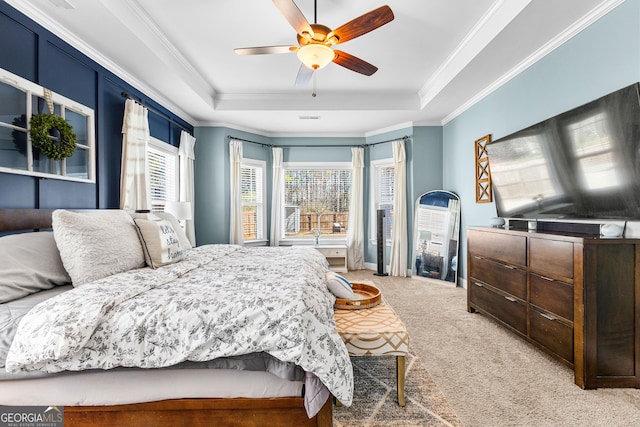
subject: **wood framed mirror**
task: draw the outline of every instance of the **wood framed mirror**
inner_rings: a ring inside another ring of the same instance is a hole
[[[413,255],[414,264],[413,275],[438,280],[457,286],[457,281],[460,217],[460,201],[458,196],[451,192],[443,190],[436,190],[424,193],[416,199],[414,226]]]

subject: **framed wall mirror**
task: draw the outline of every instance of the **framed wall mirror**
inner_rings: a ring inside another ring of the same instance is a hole
[[[457,281],[460,215],[460,204],[459,197],[452,192],[441,190],[435,190],[423,194],[416,199],[413,246],[414,250],[414,275],[444,281],[457,286]]]

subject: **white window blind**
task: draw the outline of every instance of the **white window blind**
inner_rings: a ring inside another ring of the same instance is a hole
[[[152,211],[163,211],[167,201],[174,201],[178,200],[178,152],[177,148],[158,140],[152,138],[149,144],[147,152],[148,158],[150,190],[151,194]]]
[[[291,164],[284,164],[284,205],[282,210],[284,227],[284,238],[310,238],[318,229],[323,238],[345,238],[347,230],[352,174],[350,164],[332,163],[323,165]]]
[[[377,216],[377,210],[385,210],[385,217],[384,230],[386,239],[390,239],[393,221],[394,182],[395,171],[392,159],[384,159],[386,160],[372,162],[372,199],[373,203],[371,221],[371,236],[376,236]]]
[[[265,240],[266,221],[264,200],[265,188],[266,163],[258,160],[243,159],[241,170],[242,213],[243,235],[244,241],[259,240]]]

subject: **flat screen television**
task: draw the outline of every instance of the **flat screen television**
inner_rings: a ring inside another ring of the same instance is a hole
[[[571,219],[640,219],[640,82],[629,86],[490,143],[486,146],[493,189],[498,215],[507,218],[540,219],[566,218]]]

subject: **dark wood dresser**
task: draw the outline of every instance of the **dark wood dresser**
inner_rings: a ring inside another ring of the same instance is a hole
[[[468,229],[468,312],[479,312],[492,318],[545,352],[574,369],[576,384],[583,388],[612,387],[640,387],[640,315],[640,259],[640,239],[616,238],[602,238],[597,236],[556,232],[535,232],[476,227]]]

